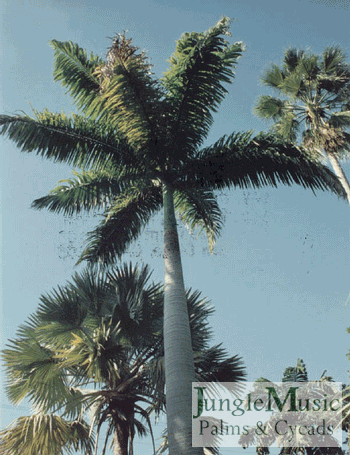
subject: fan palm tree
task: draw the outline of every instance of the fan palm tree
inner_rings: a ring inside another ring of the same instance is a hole
[[[63,450],[83,448],[87,453],[92,453],[93,441],[92,434],[95,429],[95,454],[102,425],[107,422],[108,426],[102,452],[105,453],[109,436],[113,436],[113,448],[116,455],[132,455],[135,432],[144,436],[151,427],[149,414],[152,410],[158,414],[165,409],[164,353],[162,332],[163,306],[163,293],[160,285],[149,284],[150,274],[147,266],[140,269],[125,265],[107,273],[86,270],[81,274],[75,274],[73,281],[47,295],[43,295],[37,312],[19,330],[16,337],[3,352],[7,374],[7,393],[10,400],[16,405],[27,396],[38,412],[34,415],[20,418],[9,428],[0,433],[0,447],[4,455],[12,455],[20,451],[23,455],[40,454],[61,454]],[[211,331],[207,319],[213,310],[206,299],[200,297],[200,293],[187,291],[187,305],[190,321],[197,381],[239,381],[244,379],[245,373],[241,359],[237,356],[230,357],[220,345],[210,346]],[[92,415],[90,429],[86,422],[87,411]]]
[[[319,436],[313,435],[311,439],[309,435],[294,434],[293,440],[299,444],[296,446],[291,446],[290,441],[290,436],[278,436],[276,431],[264,433],[253,431],[248,434],[240,437],[240,444],[245,448],[251,446],[255,446],[257,455],[268,455],[270,452],[269,447],[277,442],[281,448],[278,455],[296,455],[300,454],[311,455],[319,455],[323,454],[332,455],[343,455],[343,450],[339,447],[322,447],[322,436],[320,439],[321,447],[310,447],[309,444],[315,442]],[[308,383],[308,375],[306,366],[302,359],[298,359],[296,366],[285,368],[281,383]],[[326,370],[318,381],[309,381],[309,391],[308,398],[317,394],[318,399],[325,396],[334,394],[335,389],[332,386],[333,378],[325,375]],[[286,391],[280,386],[272,382],[265,378],[261,377],[256,380],[256,389],[255,393],[259,394],[259,384],[271,383],[276,389],[281,391],[276,394],[282,396]],[[283,420],[280,413],[271,417],[264,424],[266,427],[275,428],[276,422]],[[319,418],[313,421],[312,412],[308,416],[307,424],[319,424]],[[301,425],[306,424],[305,419],[299,421],[291,419],[289,422],[296,422]],[[281,447],[282,442],[289,444],[287,447]],[[284,417],[288,419],[287,412]],[[328,419],[331,416],[327,415]]]
[[[117,35],[113,40],[105,61],[70,42],[51,41],[55,52],[55,79],[63,84],[75,101],[82,114],[69,117],[49,112],[35,112],[34,118],[24,115],[0,116],[1,133],[15,142],[22,151],[37,153],[47,158],[68,163],[82,170],[46,196],[35,201],[33,207],[71,215],[86,210],[104,209],[104,220],[89,234],[87,246],[79,260],[112,264],[138,236],[151,217],[164,207],[164,250],[165,284],[164,314],[165,370],[167,385],[167,412],[170,455],[194,453],[191,444],[191,385],[195,374],[175,211],[191,230],[205,229],[211,249],[223,225],[223,218],[214,191],[234,187],[242,188],[298,184],[313,190],[328,189],[344,198],[344,191],[333,173],[297,147],[276,139],[273,135],[232,134],[207,147],[202,147],[213,121],[213,115],[226,93],[224,83],[232,82],[236,63],[243,50],[242,43],[229,44],[225,37],[229,35],[230,19],[224,18],[204,33],[185,33],[178,41],[167,72],[159,81],[153,77],[148,59],[124,35]]]
[[[303,145],[312,151],[328,159],[345,190],[350,204],[350,187],[349,182],[339,162],[341,158],[349,158],[350,146],[350,134],[347,132],[350,126],[350,64],[346,62],[346,56],[339,47],[333,46],[325,49],[321,56],[294,48],[288,49],[285,53],[282,66],[272,65],[266,70],[261,79],[263,84],[275,90],[282,98],[264,95],[259,98],[255,108],[256,114],[260,117],[274,120],[273,131],[286,139],[296,141],[301,131]]]

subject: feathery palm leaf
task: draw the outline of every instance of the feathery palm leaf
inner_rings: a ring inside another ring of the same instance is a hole
[[[160,101],[162,94],[156,81],[151,76],[151,67],[144,53],[137,53],[138,49],[131,44],[131,39],[126,39],[125,35],[117,35],[113,40],[107,55],[107,63],[100,66],[95,72],[100,82],[101,97],[104,102],[104,114],[102,119],[111,121],[115,128],[125,136],[132,147],[139,152],[145,147],[155,155],[154,148],[157,144],[156,119],[159,115]]]
[[[95,112],[100,112],[102,106],[98,97],[100,87],[98,78],[94,74],[97,67],[103,63],[102,59],[90,53],[89,57],[86,51],[71,41],[65,42],[61,42],[57,40],[53,40],[49,42],[54,51],[55,60],[54,69],[54,80],[61,82],[63,86],[68,88],[68,92],[74,99],[79,109],[81,109],[85,112],[87,111],[91,114]]]
[[[275,187],[280,183],[287,185],[298,184],[313,191],[328,188],[336,194],[344,196],[344,192],[338,180],[326,166],[322,166],[313,159],[310,154],[302,152],[302,148],[296,146],[277,138],[270,134],[260,134],[252,138],[250,133],[234,134],[228,137],[224,136],[215,144],[202,150],[195,159],[191,160],[184,167],[186,171],[186,180],[199,182],[202,186],[213,187],[219,189],[234,187],[243,188],[259,188],[267,185]]]
[[[139,188],[133,188],[116,198],[110,212],[106,212],[105,220],[100,223],[94,231],[90,232],[87,241],[87,246],[78,262],[85,260],[93,263],[99,261],[107,264],[115,262],[115,257],[119,257],[124,253],[126,249],[140,234],[142,230],[151,217],[162,208],[162,191],[160,186],[149,186],[138,189]]]
[[[228,35],[230,22],[228,18],[224,18],[205,33],[185,33],[177,43],[175,52],[170,60],[170,67],[162,79],[162,83],[165,88],[171,107],[171,136],[173,140],[172,146],[175,147],[176,156],[184,157],[184,152],[188,153],[195,150],[205,139],[213,122],[212,114],[223,99],[227,91],[222,84],[232,82],[234,75],[233,69],[244,49],[243,43],[239,42],[229,45],[223,36]]]
[[[192,231],[199,227],[199,234],[204,229],[207,235],[209,247],[211,251],[219,234],[223,224],[223,216],[218,204],[217,199],[212,191],[199,188],[181,188],[180,192],[175,191],[175,196],[174,201],[176,210],[179,214],[181,219],[190,231]]]
[[[208,322],[208,317],[215,312],[207,298],[202,297],[200,292],[189,289],[186,294],[187,305],[192,336],[192,347],[194,352],[200,352],[207,348],[210,339],[212,338],[213,334]]]
[[[107,170],[104,172],[88,171],[74,172],[74,178],[60,181],[60,185],[51,191],[48,195],[38,199],[32,203],[32,207],[39,210],[45,208],[52,212],[58,213],[62,212],[63,214],[68,216],[79,213],[83,210],[96,210],[103,209],[112,202],[113,198],[123,190],[119,179],[114,178],[116,172],[108,172]]]
[[[132,166],[135,162],[130,146],[126,142],[115,135],[115,131],[105,123],[101,124],[92,121],[84,117],[74,115],[70,118],[63,114],[54,114],[48,111],[34,112],[35,119],[26,115],[16,116],[0,115],[0,133],[8,137],[24,152],[32,152],[36,150],[39,155],[60,162],[65,162],[76,167],[88,167],[92,165],[96,171],[101,165],[104,169],[111,161],[119,165],[128,165]]]

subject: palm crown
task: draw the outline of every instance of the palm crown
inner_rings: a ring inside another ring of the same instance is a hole
[[[232,81],[234,74],[232,69],[243,51],[242,43],[228,44],[222,35],[228,35],[229,21],[225,18],[206,33],[185,33],[178,42],[168,70],[160,81],[154,80],[147,57],[131,44],[131,40],[119,35],[113,41],[105,62],[93,55],[88,56],[84,50],[70,42],[51,41],[55,54],[55,79],[63,83],[84,115],[73,115],[70,119],[62,114],[53,114],[47,111],[35,113],[35,119],[24,116],[1,116],[2,132],[17,143],[24,151],[33,151],[58,161],[62,161],[84,169],[73,178],[65,181],[48,195],[34,202],[33,206],[67,214],[77,213],[84,209],[106,208],[104,221],[90,234],[88,246],[81,258],[93,261],[113,262],[138,235],[151,216],[162,208],[162,189],[164,184],[170,185],[174,192],[175,206],[181,218],[192,228],[204,228],[212,245],[219,232],[222,222],[221,214],[213,190],[234,186],[242,187],[298,183],[314,189],[329,187],[339,194],[341,190],[326,168],[317,167],[313,161],[302,155],[298,149],[278,143],[270,136],[251,139],[251,133],[235,134],[224,137],[212,146],[199,150],[213,122],[212,113],[216,109],[226,93],[223,83]]]
[[[262,83],[278,92],[283,98],[265,95],[261,96],[256,105],[255,111],[259,117],[274,120],[273,131],[287,140],[297,141],[300,133],[302,142],[306,147],[320,157],[320,153],[328,157],[345,190],[350,204],[350,188],[347,179],[338,162],[339,159],[349,157],[350,147],[350,136],[347,131],[350,126],[350,66],[345,60],[345,53],[339,48],[335,46],[326,49],[321,56],[301,50],[291,48],[285,52],[282,66],[272,65],[266,70],[262,77]]]

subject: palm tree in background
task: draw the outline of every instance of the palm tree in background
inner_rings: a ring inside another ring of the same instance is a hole
[[[150,275],[147,265],[141,268],[125,265],[107,272],[88,269],[74,276],[72,282],[55,290],[48,295],[43,295],[38,309],[18,331],[17,336],[3,352],[7,375],[7,395],[12,403],[19,404],[26,396],[38,411],[32,416],[22,417],[0,433],[0,448],[3,455],[61,454],[63,450],[84,450],[86,454],[97,453],[100,431],[103,425],[107,424],[106,435],[101,454],[105,453],[110,436],[115,455],[132,455],[135,434],[142,436],[152,430],[150,416],[152,411],[158,416],[166,407],[165,395],[163,334],[163,295],[162,286],[149,283]],[[241,359],[237,356],[230,357],[220,345],[210,346],[212,335],[207,319],[213,310],[208,301],[201,297],[199,292],[187,291],[187,307],[189,313],[197,381],[242,381],[246,375]]]
[[[320,417],[315,418],[310,411],[307,420],[288,419],[288,411],[283,414],[272,415],[264,424],[266,428],[274,428],[276,431],[269,431],[265,434],[258,431],[250,431],[248,435],[241,435],[239,442],[245,450],[250,446],[255,446],[257,455],[266,455],[270,454],[270,447],[277,442],[278,447],[280,447],[279,455],[296,455],[300,454],[309,455],[344,455],[343,450],[339,447],[323,447],[324,441],[318,434],[313,435],[311,439],[309,434],[294,434],[294,446],[290,444],[290,435],[286,435],[278,436],[276,429],[277,422],[286,418],[289,424],[293,422],[301,426],[305,425],[316,426],[320,424]],[[320,399],[319,401],[326,396],[332,396],[336,390],[333,386],[333,378],[325,375],[326,370],[317,381],[309,381],[306,366],[302,359],[298,359],[296,365],[292,367],[287,367],[284,371],[281,382],[284,383],[295,383],[308,383],[303,390],[309,400],[312,396]],[[282,386],[277,384],[265,378],[261,377],[255,381],[255,389],[251,396],[259,396],[261,384],[265,390],[266,383],[270,383],[275,388],[278,396],[283,396],[288,390]],[[319,437],[320,447],[315,444],[316,447],[310,447],[310,442],[315,443]],[[328,423],[331,422],[329,413],[327,415]],[[283,443],[289,444],[284,448]],[[338,443],[335,439],[333,442]]]
[[[350,66],[343,51],[339,47],[333,46],[325,49],[321,56],[292,48],[286,51],[284,57],[282,66],[272,65],[266,70],[261,79],[263,84],[275,90],[282,98],[264,95],[259,97],[255,110],[256,114],[260,117],[274,120],[273,132],[288,140],[297,141],[299,132],[302,132],[302,144],[321,158],[328,159],[345,190],[350,204],[350,187],[349,182],[338,160],[349,158],[350,146],[350,136],[348,132],[350,125]]]
[[[31,118],[25,115],[0,117],[1,133],[15,142],[22,151],[37,153],[47,158],[67,163],[81,170],[71,179],[64,181],[48,195],[35,201],[33,206],[69,215],[97,209],[104,210],[104,219],[89,235],[86,248],[79,260],[112,264],[139,235],[152,216],[163,208],[164,218],[164,263],[165,269],[164,316],[165,371],[167,387],[167,417],[170,455],[196,453],[191,446],[191,385],[195,376],[191,339],[175,212],[191,230],[205,229],[211,249],[224,222],[214,191],[234,187],[242,188],[298,184],[313,190],[330,190],[344,198],[344,190],[332,172],[299,148],[277,139],[273,135],[263,134],[254,137],[248,132],[224,136],[211,146],[202,147],[213,121],[213,115],[227,92],[223,84],[232,82],[236,63],[243,50],[242,43],[229,44],[226,38],[229,34],[230,19],[224,18],[204,33],[185,33],[178,41],[168,70],[159,81],[154,78],[147,58],[124,35],[117,35],[113,41],[105,61],[70,42],[51,41],[55,52],[55,80],[63,83],[83,114],[69,117],[44,111]]]

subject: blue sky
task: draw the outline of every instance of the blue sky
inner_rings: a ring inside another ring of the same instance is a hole
[[[220,197],[227,222],[212,256],[208,252],[204,238],[191,236],[181,227],[181,241],[186,286],[199,289],[211,300],[217,311],[211,319],[216,342],[222,342],[231,354],[240,354],[246,363],[249,381],[261,376],[279,380],[285,367],[295,364],[298,357],[304,358],[311,379],[317,379],[325,370],[337,380],[347,382],[349,365],[346,355],[350,341],[345,329],[350,325],[349,246],[349,206],[331,194],[310,192],[297,187],[271,189],[230,191]],[[292,0],[285,2],[274,0],[217,1],[191,0],[175,2],[130,0],[126,2],[103,0],[6,0],[2,3],[1,30],[1,94],[0,111],[9,115],[22,110],[30,114],[31,108],[70,113],[75,110],[63,88],[52,80],[53,52],[47,42],[52,39],[71,40],[103,57],[109,44],[108,37],[125,30],[138,47],[146,51],[154,64],[154,72],[159,77],[167,67],[167,61],[174,49],[175,41],[184,31],[203,31],[214,25],[223,14],[235,19],[231,28],[233,41],[245,41],[246,51],[236,68],[236,78],[218,112],[208,143],[234,131],[264,130],[268,125],[254,117],[252,109],[257,97],[268,92],[259,82],[259,76],[270,63],[279,63],[287,46],[309,47],[317,54],[330,44],[338,44],[349,53],[349,0],[338,1]],[[2,158],[1,175],[2,262],[2,316],[1,347],[14,335],[17,328],[37,307],[39,296],[69,279],[86,232],[97,222],[97,218],[82,217],[74,220],[30,209],[32,200],[46,194],[61,179],[71,177],[71,168],[43,160],[35,155],[21,153],[8,141],[0,137]],[[141,261],[151,264],[156,282],[163,278],[162,250],[162,230],[160,219],[155,218],[124,260]],[[14,411],[1,393],[2,428],[29,409],[25,405]],[[350,162],[343,165],[350,178]]]

